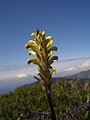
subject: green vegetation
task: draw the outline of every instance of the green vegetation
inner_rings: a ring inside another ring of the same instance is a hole
[[[85,80],[83,84],[79,83],[79,81],[77,80],[69,80],[65,79],[59,81],[55,84],[52,85],[52,97],[55,110],[56,116],[60,117],[60,120],[62,120],[65,116],[66,118],[66,120],[72,120],[72,116],[73,116],[73,120],[89,120],[90,110],[90,80]],[[11,92],[7,94],[0,95],[0,120],[17,120],[20,115],[21,115],[22,111],[17,110],[20,108],[25,109],[28,111],[34,111],[41,112],[45,111],[46,112],[50,111],[47,100],[47,96],[46,95],[43,91],[41,85],[37,84],[32,84],[34,85],[28,85],[22,86],[18,88],[13,92]],[[23,116],[21,120],[30,120],[26,118],[28,117],[23,118]],[[40,120],[39,117],[38,120]],[[33,117],[32,120],[34,119]]]
[[[39,76],[39,78],[35,76],[33,77],[38,80],[38,84],[29,85],[25,85],[21,87],[17,88],[14,92],[7,93],[9,94],[0,95],[0,120],[31,120],[35,119],[35,115],[33,118],[30,118],[31,114],[35,111],[39,113],[45,112],[50,113],[50,119],[51,120],[89,120],[90,114],[90,80],[85,80],[81,85],[80,81],[67,79],[60,80],[54,84],[51,83],[55,83],[52,78],[53,71],[54,72],[56,72],[56,68],[51,65],[55,61],[53,60],[58,60],[58,56],[53,56],[52,58],[52,53],[53,51],[57,51],[58,48],[55,46],[52,47],[53,40],[52,36],[45,37],[45,32],[40,30],[37,30],[37,31],[31,34],[32,39],[34,40],[29,40],[28,42],[25,46],[26,49],[29,49],[28,54],[33,56],[31,57],[33,58],[29,58],[27,62],[29,64],[33,63],[34,64],[38,66]],[[40,120],[40,116],[38,116],[37,120]],[[50,120],[48,118],[46,118],[46,119]]]

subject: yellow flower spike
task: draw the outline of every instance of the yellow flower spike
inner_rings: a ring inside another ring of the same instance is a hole
[[[45,59],[46,57],[46,55],[45,50],[42,46],[40,49],[41,50],[41,54]]]
[[[53,39],[46,39],[48,40],[46,46],[46,48],[50,48],[48,47],[52,46],[53,42]]]
[[[32,32],[34,33],[31,33],[31,37],[34,38],[35,38],[36,34],[37,33]]]
[[[51,47],[53,43],[53,37],[51,36],[49,36],[45,38],[45,32],[38,29],[37,29],[35,33],[34,31],[31,35],[32,39],[33,37],[33,42],[32,40],[28,41],[28,42],[25,46],[26,49],[30,48],[30,51],[27,53],[30,55],[36,56],[35,58],[31,58],[27,60],[28,65],[32,63],[38,66],[38,68],[39,74],[37,74],[41,77],[39,79],[42,83],[42,84],[45,88],[49,104],[51,112],[51,116],[53,120],[56,120],[56,118],[52,102],[51,97],[51,90],[52,80],[52,76],[53,72],[56,72],[56,68],[51,65],[54,61],[54,60],[58,60],[58,57],[56,56],[50,57],[52,56],[52,52],[55,51],[57,51],[57,47],[53,46],[55,47]],[[52,109],[53,107],[53,111]]]
[[[47,36],[45,39],[45,45],[47,45],[47,43],[51,40],[53,40],[53,37],[51,36]]]
[[[27,44],[25,46],[26,49],[30,48],[31,46],[36,44],[35,41],[31,40],[29,40]]]
[[[36,56],[36,52],[35,52],[32,50],[28,51],[28,54],[34,56]]]
[[[56,68],[54,67],[53,66],[51,70],[56,73]]]
[[[32,40],[29,40],[28,43],[32,44],[36,44],[36,42]]]
[[[55,46],[51,47],[53,43],[53,37],[51,36],[47,36],[45,39],[45,32],[43,31],[38,30],[38,31],[32,33],[31,36],[33,39],[34,40],[29,40],[27,44],[25,46],[26,49],[30,48],[30,50],[28,52],[29,55],[35,56],[35,58],[28,59],[27,63],[30,64],[32,63],[37,65],[39,69],[38,69],[40,74],[40,78],[44,80],[45,81],[45,85],[46,87],[50,87],[51,85],[51,78],[52,80],[51,76],[53,72],[56,72],[56,68],[54,67],[50,67],[51,65],[54,61],[54,60],[58,60],[58,57],[56,56],[51,57],[53,52],[53,51],[57,51],[58,48]]]
[[[41,45],[41,44],[40,40],[39,35],[36,35],[34,39],[34,43],[35,42],[37,46]]]
[[[30,47],[28,43],[26,45],[25,43],[25,48],[28,49]]]
[[[50,74],[51,76],[54,71],[56,74],[56,68],[54,67],[52,67],[50,71]]]
[[[48,55],[48,60],[52,55],[52,51],[50,51]]]
[[[50,40],[54,38],[52,36],[48,36],[47,35],[46,40]]]
[[[42,31],[41,34],[43,38],[45,35],[45,31]]]
[[[28,65],[32,63],[38,65],[39,67],[40,63],[39,60],[32,58],[31,58],[27,60],[27,63]]]
[[[31,58],[27,60],[27,63],[28,65],[32,63],[35,59]]]
[[[28,43],[31,49],[36,52],[36,53],[40,55],[40,51],[37,45],[37,44]]]

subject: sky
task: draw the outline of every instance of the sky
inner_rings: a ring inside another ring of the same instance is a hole
[[[58,52],[56,53],[59,57],[59,60],[72,59],[77,58],[90,57],[90,0],[0,0],[0,65],[1,67],[13,65],[19,65],[26,64],[26,62],[29,56],[28,56],[24,46],[30,38],[31,40],[30,34],[38,28],[42,29],[46,32],[46,36],[51,35],[53,36],[54,40],[54,45],[58,46]]]

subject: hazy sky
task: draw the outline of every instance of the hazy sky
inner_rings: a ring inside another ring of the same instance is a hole
[[[30,56],[28,56],[24,47],[25,43],[30,39],[30,34],[38,28],[42,28],[41,29],[46,31],[46,35],[52,35],[54,38],[54,45],[56,45],[60,48],[56,54],[60,57],[58,58],[62,60],[65,59],[69,59],[86,57],[90,57],[90,0],[0,0],[0,66],[2,69],[2,66],[15,65],[25,64],[27,59]]]

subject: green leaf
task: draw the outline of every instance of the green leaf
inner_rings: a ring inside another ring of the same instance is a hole
[[[89,112],[88,110],[85,114],[84,119],[87,120],[88,120]]]

